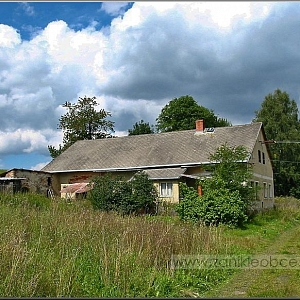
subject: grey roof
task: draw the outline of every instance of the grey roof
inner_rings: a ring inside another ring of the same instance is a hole
[[[209,163],[209,155],[215,152],[216,148],[226,143],[231,147],[240,145],[244,145],[251,154],[259,133],[262,127],[262,122],[257,123],[215,128],[214,132],[203,133],[192,130],[179,131],[156,134],[146,134],[94,140],[81,140],[76,142],[60,155],[43,168],[42,171],[53,172],[63,172],[83,170],[99,171],[118,170],[141,169],[165,167],[177,167]]]
[[[149,178],[153,180],[157,179],[179,179],[183,175],[187,168],[180,168],[176,167],[178,168],[171,168],[153,169],[145,170],[145,173],[149,175]]]

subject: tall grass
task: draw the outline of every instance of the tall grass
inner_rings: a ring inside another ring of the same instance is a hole
[[[238,235],[229,235],[229,231],[238,232],[224,227],[207,227],[183,223],[175,217],[157,216],[123,217],[113,213],[105,213],[93,210],[88,201],[82,201],[67,203],[60,200],[55,201],[36,195],[24,195],[20,194],[10,195],[0,194],[0,217],[1,221],[0,232],[0,297],[168,297],[194,297],[210,289],[231,274],[231,270],[170,270],[170,259],[173,254],[222,254],[234,251]],[[238,239],[239,247],[248,248],[249,241]],[[259,237],[251,241],[254,248]]]
[[[54,202],[36,195],[26,195],[19,194],[12,196],[2,194],[0,204],[0,216],[2,223],[0,230],[1,237],[0,246],[0,296],[21,297],[140,297],[162,296],[167,297],[184,295],[191,285],[202,285],[204,290],[210,282],[207,278],[208,272],[189,274],[185,272],[174,272],[168,268],[172,254],[192,254],[207,253],[219,251],[223,243],[221,236],[222,229],[197,226],[181,223],[176,218],[168,221],[163,218],[153,217],[122,217],[113,213],[106,213],[95,211],[86,203],[81,202],[67,203],[58,201]]]

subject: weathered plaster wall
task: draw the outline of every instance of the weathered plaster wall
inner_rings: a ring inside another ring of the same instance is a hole
[[[51,186],[51,174],[37,171],[24,170],[20,169],[16,169],[15,172],[15,176],[18,178],[26,178],[26,180],[22,180],[21,185],[22,185],[21,189],[28,189],[28,191],[35,193],[42,194],[46,196],[47,195],[47,191]]]
[[[21,182],[21,188],[20,186],[21,191],[25,191],[47,195],[47,191],[51,186],[51,181],[52,175],[48,173],[39,171],[28,170],[24,169],[13,169],[9,171],[8,171],[5,176],[7,178],[24,178]]]

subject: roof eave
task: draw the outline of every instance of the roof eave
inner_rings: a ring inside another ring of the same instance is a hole
[[[147,169],[160,168],[176,167],[180,167],[184,168],[185,167],[198,166],[206,164],[211,164],[211,162],[194,162],[192,163],[173,164],[159,165],[140,166],[134,167],[129,167],[113,168],[93,169],[80,169],[68,170],[50,171],[46,171],[44,172],[53,173],[59,173],[78,172],[109,172],[128,171],[134,171]]]
[[[206,161],[204,162],[197,162],[187,163],[177,164],[157,165],[142,166],[132,167],[112,168],[94,169],[79,169],[69,170],[49,171],[44,171],[44,172],[53,174],[58,173],[82,172],[112,172],[131,171],[135,171],[149,169],[160,168],[179,167],[184,168],[196,166],[207,165],[216,163],[218,162],[210,161]],[[245,159],[247,160],[239,161],[237,162],[244,163],[245,163],[249,161],[249,159]]]

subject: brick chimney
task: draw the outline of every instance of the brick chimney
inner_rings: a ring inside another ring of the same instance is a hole
[[[198,120],[196,120],[196,131],[200,131],[203,132],[205,128],[204,120],[202,119]]]

